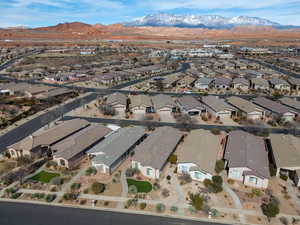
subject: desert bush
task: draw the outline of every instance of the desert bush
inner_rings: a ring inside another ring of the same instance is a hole
[[[163,213],[164,212],[166,208],[164,204],[162,204],[160,203],[156,205],[156,211],[159,213]]]
[[[104,192],[105,190],[105,184],[96,182],[92,184],[91,189],[94,194],[99,194]]]
[[[147,207],[147,204],[145,203],[140,203],[140,209],[143,210]]]

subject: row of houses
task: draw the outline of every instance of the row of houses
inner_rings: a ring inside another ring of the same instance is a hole
[[[291,121],[296,118],[297,118],[300,112],[300,102],[294,99],[285,97],[278,100],[277,102],[264,97],[258,97],[249,101],[239,97],[234,96],[224,99],[213,96],[203,96],[199,102],[194,96],[183,96],[174,100],[171,96],[161,94],[151,97],[147,95],[131,95],[128,99],[126,95],[119,93],[115,93],[107,96],[106,103],[118,110],[125,110],[129,104],[129,109],[134,113],[138,112],[140,113],[163,112],[169,113],[178,111],[179,110],[183,113],[193,116],[194,115],[199,115],[209,113],[213,116],[220,119],[227,118],[234,116],[241,116],[251,120],[257,120],[262,119],[265,117],[272,117],[275,119],[281,118],[287,121]]]
[[[274,78],[269,80],[266,80],[262,78],[253,78],[249,80],[243,77],[238,77],[233,79],[224,77],[213,78],[205,77],[200,77],[194,84],[195,88],[203,90],[211,88],[224,89],[232,88],[239,89],[246,91],[250,89],[261,90],[267,90],[272,89],[282,91],[289,91],[293,89],[299,90],[300,84],[300,79],[294,78],[289,78],[287,81],[283,79],[278,78]]]
[[[49,156],[61,167],[72,168],[76,167],[83,158],[89,158],[92,165],[101,173],[110,175],[121,165],[124,160],[130,157],[131,161],[131,167],[139,169],[143,176],[153,179],[159,179],[170,156],[180,146],[181,150],[178,154],[177,169],[178,173],[190,175],[193,180],[200,181],[211,179],[215,172],[216,161],[220,158],[220,153],[224,152],[223,158],[225,162],[228,178],[240,181],[249,186],[261,188],[267,188],[270,177],[270,164],[276,169],[276,176],[281,174],[288,175],[299,187],[300,169],[300,139],[294,136],[281,134],[272,134],[267,138],[259,137],[240,130],[232,131],[222,138],[204,130],[194,130],[187,134],[171,127],[159,127],[149,134],[143,127],[128,127],[113,129],[103,125],[93,124],[81,119],[69,120],[51,128],[28,137],[13,145],[8,147],[9,154],[14,158],[19,158],[24,156],[37,157]]]
[[[65,88],[59,88],[45,85],[37,84],[19,83],[9,82],[11,83],[6,83],[0,84],[0,95],[5,96],[22,96],[30,98],[34,97],[40,99],[44,99],[65,95],[72,93],[73,93],[73,90]]]

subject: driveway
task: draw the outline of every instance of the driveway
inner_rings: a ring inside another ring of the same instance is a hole
[[[176,122],[176,121],[170,112],[158,112],[159,118],[160,116],[160,121],[163,122],[172,122],[172,123]]]

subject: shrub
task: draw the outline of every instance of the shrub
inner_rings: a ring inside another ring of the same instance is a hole
[[[266,205],[265,203],[261,205],[263,206],[261,206],[263,214],[266,215],[269,220],[274,217],[276,217],[279,213],[279,209],[278,205],[275,204],[271,202],[267,204]]]
[[[89,167],[86,171],[86,173],[85,171],[86,176],[95,175],[97,173],[97,169],[94,167]]]
[[[87,201],[86,199],[82,199],[81,201],[80,199],[80,205],[85,205]]]
[[[288,177],[287,175],[281,174],[280,173],[280,178],[285,181],[287,181]]]
[[[160,184],[156,182],[153,184],[153,189],[155,190],[159,190],[160,188]]]
[[[14,193],[9,197],[12,199],[17,199],[18,198],[23,194],[19,192],[18,193]]]
[[[105,190],[105,184],[96,182],[94,184],[93,182],[91,189],[94,194],[99,194],[104,192]]]
[[[128,193],[130,194],[134,194],[138,193],[138,190],[136,186],[134,185],[130,185],[128,188]]]
[[[202,196],[199,193],[195,194],[191,193],[189,197],[190,198],[190,202],[191,206],[192,206],[198,211],[202,210],[203,208],[204,201]]]
[[[211,131],[211,133],[215,135],[219,135],[220,134],[220,130],[217,128],[212,128]]]
[[[104,206],[108,206],[110,202],[109,201],[105,201],[104,204]]]
[[[162,204],[160,203],[156,205],[156,211],[159,213],[163,213],[164,212],[166,208],[164,204]]]
[[[228,184],[232,184],[231,185],[235,183],[236,182],[232,179],[229,179],[227,180]]]
[[[41,199],[45,198],[45,194],[43,193],[34,193],[31,197],[34,199]]]
[[[221,176],[213,176],[212,178],[212,182],[217,185],[220,186],[224,185],[223,184],[223,180]]]
[[[169,175],[165,178],[169,181],[171,180],[171,176]]]
[[[147,204],[145,203],[140,203],[140,209],[143,210],[147,207]]]
[[[218,173],[218,174],[223,171],[225,167],[225,163],[224,160],[220,159],[222,160],[218,160],[216,163],[215,168],[216,173]]]
[[[56,199],[56,195],[54,194],[48,194],[45,199],[47,203],[48,202],[51,202],[55,200]]]
[[[173,154],[169,157],[168,161],[172,164],[176,164],[178,159],[177,155]]]
[[[81,184],[79,183],[73,183],[71,186],[71,190],[79,190],[81,186]]]
[[[63,199],[66,200],[76,200],[77,199],[77,195],[73,193],[66,193],[63,195]]]
[[[263,194],[262,193],[260,189],[253,188],[252,190],[252,194],[257,197],[259,197]]]
[[[178,211],[178,207],[176,206],[171,206],[170,210],[173,212],[177,212]]]

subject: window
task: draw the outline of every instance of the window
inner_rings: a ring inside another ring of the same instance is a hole
[[[232,174],[233,177],[238,178],[240,177],[240,171],[236,170],[232,170],[231,174]]]
[[[250,183],[257,184],[257,178],[255,177],[250,177],[249,179]]]
[[[60,163],[62,166],[65,166],[65,161],[62,159],[61,158]]]
[[[198,179],[202,179],[202,175],[204,175],[200,172],[195,172],[195,178]]]
[[[181,168],[182,172],[186,173],[190,171],[189,170],[188,166],[183,166],[182,164]]]
[[[147,174],[148,176],[152,175],[152,169],[151,168],[147,168]]]

